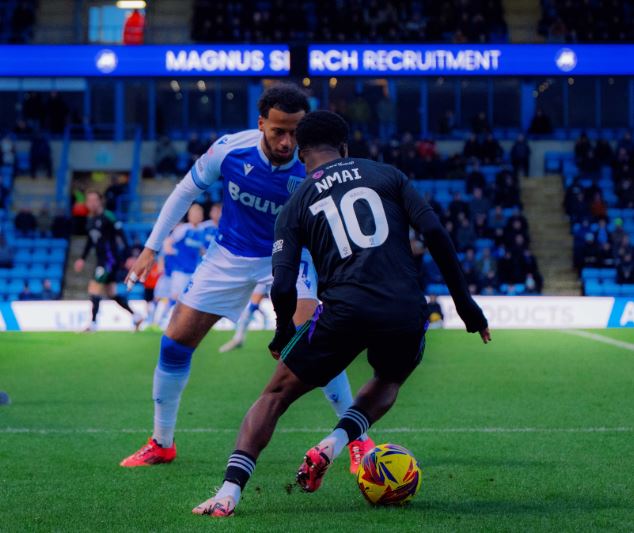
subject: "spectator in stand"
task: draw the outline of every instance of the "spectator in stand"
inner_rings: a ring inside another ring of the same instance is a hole
[[[491,249],[487,247],[482,250],[480,257],[476,262],[476,266],[477,270],[485,275],[492,270],[495,273],[497,270],[497,262],[496,258],[491,255]]]
[[[602,268],[613,268],[615,265],[615,261],[613,248],[610,241],[600,244],[599,267]]]
[[[491,237],[491,230],[488,223],[488,213],[477,213],[473,221],[473,228],[477,239],[483,239]]]
[[[521,174],[524,176],[529,176],[529,172],[531,149],[524,135],[520,134],[511,148],[510,156],[515,175],[517,178]]]
[[[11,33],[10,42],[16,44],[25,44],[29,43],[33,35],[33,27],[35,23],[35,7],[32,2],[24,1],[20,1],[14,9],[11,21]]]
[[[192,132],[190,135],[187,145],[188,163],[188,167],[192,167],[196,160],[205,153],[206,149],[205,145],[200,139],[198,133]]]
[[[529,239],[527,230],[522,225],[520,221],[516,219],[509,218],[504,229],[504,240],[507,248],[519,246],[522,249],[529,244]],[[522,237],[521,245],[518,245],[517,237]]]
[[[410,146],[406,151],[399,167],[402,172],[411,180],[424,179],[430,179],[430,176],[423,174],[422,161],[418,155],[414,146]]]
[[[442,328],[444,317],[441,307],[437,300],[437,295],[430,294],[428,302],[428,310],[430,325],[430,329],[435,329]]]
[[[23,288],[21,292],[19,293],[18,298],[21,301],[31,301],[36,299],[36,296],[31,292],[28,281],[24,281]]]
[[[623,227],[623,218],[618,217],[613,220],[613,229],[610,236],[611,243],[614,249],[618,249],[621,245],[624,238],[627,234]]]
[[[25,97],[22,104],[22,114],[25,124],[25,130],[31,131],[39,129],[44,115],[44,107],[41,100],[41,96],[39,92],[29,92]]]
[[[599,245],[610,242],[609,232],[607,224],[607,220],[604,218],[598,219],[597,228],[595,234],[596,239]]]
[[[20,236],[25,237],[34,237],[36,232],[37,226],[37,221],[30,209],[26,208],[22,208],[15,217],[14,224],[16,231]]]
[[[616,255],[617,261],[622,259],[628,255],[634,255],[634,249],[631,244],[630,237],[627,233],[623,238],[620,245],[616,251]]]
[[[478,159],[472,159],[472,170],[468,175],[466,179],[466,190],[469,194],[473,193],[475,188],[479,188],[483,190],[486,188],[486,182],[484,174],[480,171],[480,164]]]
[[[469,211],[473,221],[476,217],[481,214],[488,215],[489,212],[492,206],[490,201],[483,195],[483,190],[477,186],[473,190],[473,195],[471,200],[469,204]]]
[[[164,136],[160,138],[156,145],[155,160],[156,172],[158,176],[174,176],[177,172],[177,153],[170,139]]]
[[[614,179],[617,183],[622,180],[632,177],[631,154],[623,145],[617,151],[616,157],[612,163],[612,170]]]
[[[619,201],[619,208],[634,208],[634,185],[631,179],[627,178],[618,183],[615,189],[615,192],[618,197]]]
[[[40,295],[40,299],[45,300],[53,300],[57,299],[57,295],[53,292],[51,282],[49,279],[43,279],[43,289]]]
[[[529,133],[536,135],[548,135],[553,133],[552,123],[549,117],[545,114],[541,108],[537,108],[536,112],[533,118],[529,127]]]
[[[474,231],[471,223],[469,219],[462,211],[460,214],[458,226],[456,232],[456,243],[458,251],[464,251],[473,245],[477,237]]]
[[[492,270],[488,270],[484,275],[480,290],[480,294],[485,295],[495,295],[499,294],[498,288],[499,284],[497,278],[496,272]]]
[[[607,217],[607,205],[603,198],[601,192],[595,192],[593,196],[592,200],[590,204],[590,213],[594,219],[602,219]]]
[[[600,137],[595,144],[595,157],[597,161],[600,166],[610,166],[614,156],[614,153],[610,144],[608,141]]]
[[[527,279],[523,282],[527,285],[529,276],[531,279],[531,283],[534,283],[535,293],[541,293],[543,288],[543,278],[539,270],[537,260],[536,258],[530,249],[526,248],[523,252],[523,272]]]
[[[596,240],[594,233],[588,232],[585,237],[584,245],[581,252],[582,262],[582,268],[591,267],[597,267],[600,259],[601,251],[600,247]]]
[[[368,158],[374,161],[381,162],[384,160],[380,145],[377,141],[370,141],[368,145]],[[351,155],[355,156],[354,155],[351,151]]]
[[[349,108],[349,117],[353,129],[358,129],[367,134],[370,121],[372,117],[372,111],[368,102],[362,92],[357,92]]]
[[[13,252],[7,242],[5,237],[3,233],[0,233],[0,268],[12,268],[13,264]]]
[[[535,295],[540,294],[541,291],[538,288],[537,283],[534,277],[531,273],[528,273],[525,280],[524,285],[525,287],[524,294],[529,295]]]
[[[511,172],[507,170],[502,170],[496,177],[496,185],[495,198],[494,198],[496,205],[500,205],[505,208],[521,206],[520,194],[519,187]]]
[[[37,172],[41,169],[45,169],[47,178],[52,179],[53,175],[51,150],[49,142],[44,135],[37,133],[32,140],[30,150],[30,172],[32,180],[37,178]]]
[[[632,154],[634,151],[634,142],[632,139],[631,133],[628,131],[624,131],[622,138],[618,141],[617,146],[617,153],[623,148],[627,154]]]
[[[482,160],[482,148],[477,136],[472,132],[465,143],[463,150],[463,157],[468,160],[474,158],[478,160]]]
[[[584,163],[592,149],[592,146],[586,132],[582,132],[579,138],[576,142],[574,147],[574,151],[575,161],[577,166],[581,167]]]
[[[619,262],[617,268],[617,283],[622,284],[634,284],[634,260],[632,254],[628,252]]]
[[[469,205],[463,200],[462,195],[459,191],[455,191],[453,195],[453,200],[450,202],[448,207],[451,218],[454,222],[458,221],[460,213],[464,214],[465,217],[469,218]]]
[[[484,164],[489,165],[495,165],[501,163],[503,155],[503,151],[501,146],[497,140],[494,137],[492,133],[488,133],[482,146],[482,159]]]

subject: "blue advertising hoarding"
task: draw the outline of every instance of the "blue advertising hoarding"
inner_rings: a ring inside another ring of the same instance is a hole
[[[114,76],[135,77],[160,76],[287,76],[290,70],[290,53],[287,45],[260,45],[158,46],[151,45],[143,46],[49,45],[0,45],[0,76],[10,77],[23,76]]]
[[[313,76],[335,75],[340,76],[499,76],[536,75],[543,76],[566,75],[634,75],[634,45],[409,45],[386,45],[318,45],[309,47],[309,74]]]

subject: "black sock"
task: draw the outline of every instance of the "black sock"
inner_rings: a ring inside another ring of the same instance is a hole
[[[356,440],[362,435],[367,432],[372,422],[365,412],[358,407],[352,406],[346,411],[340,419],[335,429],[340,428],[347,432],[349,442]]]
[[[255,468],[256,463],[256,459],[246,452],[239,450],[235,450],[229,458],[224,480],[239,485],[242,490],[249,480]]]
[[[113,299],[118,305],[127,311],[131,314],[135,314],[129,305],[127,297],[119,295],[115,295]]]
[[[90,295],[90,299],[92,304],[92,322],[96,322],[97,315],[98,315],[101,298],[101,296],[95,295]]]

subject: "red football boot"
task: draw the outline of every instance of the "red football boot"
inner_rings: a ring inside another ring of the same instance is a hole
[[[348,446],[350,457],[350,470],[351,474],[356,475],[359,467],[360,466],[364,455],[370,451],[376,446],[372,439],[368,438],[365,441],[357,440],[350,442]]]
[[[321,450],[319,446],[315,446],[306,452],[303,463],[300,466],[296,478],[297,482],[305,492],[315,492],[321,485],[322,479],[331,463],[329,456]]]
[[[235,508],[236,506],[233,497],[229,496],[217,500],[214,496],[196,507],[192,510],[193,514],[202,515],[206,515],[214,517],[224,518],[229,517],[234,515]]]
[[[176,447],[174,442],[170,448],[161,447],[152,437],[150,437],[147,444],[133,454],[121,461],[120,466],[127,467],[147,466],[172,462],[176,456]]]

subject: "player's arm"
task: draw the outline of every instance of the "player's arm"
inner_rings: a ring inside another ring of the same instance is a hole
[[[130,290],[136,281],[144,281],[149,273],[155,261],[156,255],[161,248],[166,238],[174,228],[184,217],[192,203],[213,183],[218,180],[221,174],[221,166],[227,151],[214,145],[209,151],[198,159],[188,173],[177,185],[164,204],[157,220],[143,250],[130,270],[125,280]]]
[[[74,270],[78,273],[83,271],[85,265],[85,261],[94,246],[94,244],[90,235],[88,235],[81,255],[74,263]]]
[[[466,280],[458,259],[456,251],[450,237],[431,207],[416,191],[408,180],[403,175],[402,192],[402,200],[412,226],[423,235],[425,242],[445,281],[456,306],[456,310],[466,326],[468,332],[479,332],[484,342],[490,341],[490,335],[487,320],[482,310],[471,296]]]
[[[297,291],[296,286],[300,265],[302,248],[299,227],[296,220],[296,203],[291,200],[285,206],[276,220],[272,260],[274,278],[270,293],[270,297],[277,317],[275,336],[269,346],[272,355],[277,359],[283,349],[295,334],[293,319],[297,304]]]

